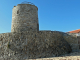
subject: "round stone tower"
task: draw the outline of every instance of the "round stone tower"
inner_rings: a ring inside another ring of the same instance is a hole
[[[19,4],[16,6],[14,6],[12,13],[12,21],[11,32],[19,32],[17,33],[21,32],[32,31],[39,31],[38,17],[38,9],[35,5],[29,4]]]

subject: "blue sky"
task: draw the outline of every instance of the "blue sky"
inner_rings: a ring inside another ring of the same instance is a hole
[[[0,33],[6,33],[11,32],[11,28],[12,16],[12,10],[13,6],[17,6],[15,5],[20,4],[24,1],[27,1],[32,3],[36,5],[38,8],[38,12],[39,26],[39,30],[47,30],[56,31],[54,30],[59,31],[66,32],[78,29],[80,29],[80,0],[0,0]]]

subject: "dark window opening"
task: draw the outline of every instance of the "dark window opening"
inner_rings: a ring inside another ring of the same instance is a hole
[[[17,14],[19,14],[19,10],[18,9]]]

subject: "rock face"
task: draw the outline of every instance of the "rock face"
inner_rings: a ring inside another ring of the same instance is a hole
[[[59,33],[53,32],[53,35],[50,36],[50,37],[47,35],[45,39],[45,35],[44,36],[42,34],[39,33],[41,35],[41,37],[40,36],[38,37],[36,36],[36,38],[32,40],[30,40],[28,41],[28,45],[29,47],[26,48],[28,49],[29,52],[29,54],[28,54],[28,58],[31,58],[32,59],[32,58],[46,58],[46,57],[60,56],[60,55],[66,54],[66,53],[70,53],[72,50],[69,44],[66,40],[64,40],[63,36],[62,36],[62,34]],[[48,34],[50,34],[49,31]],[[38,39],[39,37],[40,39]],[[44,33],[44,32],[43,32]],[[48,38],[49,37],[49,38]]]
[[[11,60],[9,59],[16,60],[31,59],[40,58],[52,57],[59,56],[65,54],[70,53],[72,50],[68,42],[63,38],[63,34],[57,32],[51,31],[38,31],[40,32],[36,32],[32,33],[34,32],[19,33],[6,33],[0,34],[0,44],[1,42],[0,49],[0,59],[3,60]]]

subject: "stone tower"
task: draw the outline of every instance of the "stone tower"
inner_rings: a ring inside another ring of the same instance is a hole
[[[38,17],[38,9],[35,5],[29,4],[19,4],[16,6],[14,6],[12,13],[12,21],[11,32],[19,32],[17,33],[21,32],[32,31],[39,31]]]

